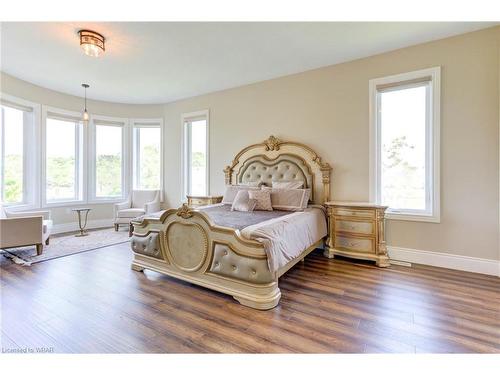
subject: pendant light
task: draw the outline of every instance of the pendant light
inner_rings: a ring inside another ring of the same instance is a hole
[[[83,83],[82,86],[84,88],[85,92],[84,106],[84,110],[82,114],[82,122],[86,125],[88,124],[90,117],[89,113],[87,110],[87,102],[86,91],[90,86],[87,84]]]

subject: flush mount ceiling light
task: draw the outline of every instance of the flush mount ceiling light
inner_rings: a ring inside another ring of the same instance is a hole
[[[86,55],[94,57],[98,57],[105,52],[105,38],[100,34],[96,32],[89,30],[79,30],[80,41],[80,45]]]
[[[88,84],[83,83],[82,86],[83,87],[85,91],[84,108],[83,112],[82,113],[82,122],[86,125],[88,124],[90,117],[89,113],[86,106],[87,102],[86,91],[89,86]]]

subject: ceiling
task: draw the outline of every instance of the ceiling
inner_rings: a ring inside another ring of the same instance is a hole
[[[176,23],[169,22],[65,23],[52,22],[40,23],[5,23],[1,23],[1,43],[0,70],[10,75],[43,87],[78,96],[82,95],[81,82],[89,83],[88,97],[93,99],[125,103],[164,103],[347,61],[492,26],[496,23],[475,23],[469,22],[435,23],[338,22],[326,23]],[[94,30],[106,37],[106,53],[98,58],[87,57],[80,49],[77,31],[83,28]]]

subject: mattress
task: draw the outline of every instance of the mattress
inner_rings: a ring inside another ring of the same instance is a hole
[[[324,208],[320,206],[311,206],[300,212],[296,212],[266,221],[244,228],[241,232],[242,236],[251,239],[257,240],[263,244],[268,257],[268,264],[271,271],[275,272],[299,256],[305,249],[327,236],[327,225],[326,214]]]
[[[306,249],[323,238],[327,235],[327,225],[325,209],[321,206],[311,206],[300,212],[281,211],[277,210],[268,211],[239,212],[230,210],[230,205],[218,204],[199,208],[204,212],[218,225],[234,228],[239,230],[242,236],[262,243],[267,254],[269,269],[275,272],[299,256]]]
[[[247,227],[280,217],[292,214],[294,212],[286,211],[280,211],[276,210],[272,211],[255,211],[251,212],[231,211],[231,205],[227,204],[216,204],[212,205],[198,207],[197,209],[206,213],[215,224],[221,226],[241,230]]]
[[[323,238],[327,236],[327,225],[325,209],[321,206],[313,205],[300,212],[282,211],[278,210],[270,211],[259,211],[247,212],[231,211],[231,205],[223,204],[208,205],[196,208],[207,214],[216,225],[237,229],[243,237],[262,243],[267,255],[269,268],[272,272],[276,272],[298,256],[306,249]],[[159,212],[143,216],[159,218],[164,210]]]

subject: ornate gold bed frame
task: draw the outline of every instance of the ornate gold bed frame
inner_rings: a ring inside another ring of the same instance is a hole
[[[134,229],[131,244],[134,255],[132,269],[138,271],[148,269],[231,295],[242,304],[257,309],[270,309],[278,304],[281,295],[277,279],[321,244],[324,238],[303,251],[301,255],[274,273],[268,268],[267,255],[261,242],[243,238],[238,230],[216,225],[204,212],[191,208],[184,204],[181,208],[166,210],[159,218],[146,218],[141,221],[133,221]],[[226,184],[243,183],[251,181],[268,182],[273,179],[279,178],[300,180],[312,190],[311,199],[315,204],[321,204],[329,200],[331,167],[320,158],[317,153],[307,146],[296,142],[284,142],[272,136],[262,143],[250,145],[239,152],[230,165],[224,169]]]

